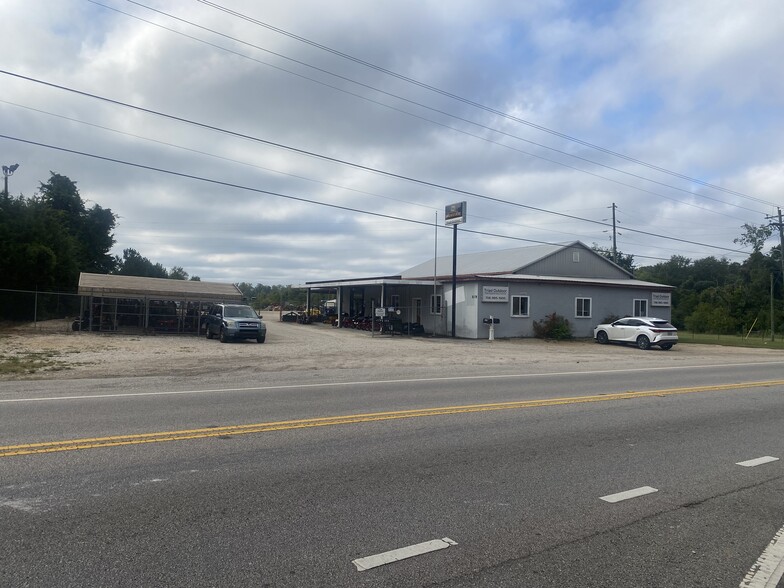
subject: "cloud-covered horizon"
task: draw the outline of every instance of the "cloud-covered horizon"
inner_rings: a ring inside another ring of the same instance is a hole
[[[613,203],[618,204],[619,249],[646,266],[678,254],[693,259],[715,256],[741,261],[749,254],[734,243],[744,223],[763,225],[784,195],[784,82],[778,68],[784,49],[784,16],[772,0],[742,4],[702,0],[684,4],[673,0],[628,3],[545,0],[513,6],[501,1],[363,3],[357,1],[264,3],[235,0],[217,2],[233,15],[196,0],[6,2],[0,9],[8,33],[1,38],[2,70],[199,123],[189,124],[4,74],[0,107],[3,135],[181,174],[166,174],[3,138],[2,165],[21,164],[9,181],[10,194],[32,196],[53,171],[75,180],[83,198],[118,214],[115,255],[130,247],[167,268],[179,266],[204,280],[276,284],[393,274],[451,250],[451,231],[443,227],[444,206],[466,199],[469,221],[460,234],[459,252],[488,251],[539,242],[581,241],[610,247],[607,225]],[[253,23],[254,19],[372,64],[375,69]],[[355,212],[351,209],[416,221],[412,223]],[[419,86],[380,68],[420,81]],[[355,164],[343,165],[305,152]]]

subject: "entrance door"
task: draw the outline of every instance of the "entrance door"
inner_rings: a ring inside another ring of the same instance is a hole
[[[413,306],[413,313],[414,317],[412,317],[412,322],[416,323],[421,324],[421,318],[422,302],[421,298],[412,298]]]

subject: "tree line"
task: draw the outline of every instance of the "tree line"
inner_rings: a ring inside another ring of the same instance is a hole
[[[4,291],[4,304],[0,305],[0,319],[31,319],[30,304],[21,303],[22,291],[75,293],[80,272],[86,272],[162,278],[199,280],[199,276],[190,276],[180,265],[168,269],[131,248],[124,249],[122,256],[111,255],[117,217],[111,210],[94,203],[90,206],[81,198],[76,183],[65,176],[53,172],[33,197],[0,195],[0,289]],[[649,266],[635,267],[634,256],[593,245],[593,249],[634,274],[637,279],[674,286],[672,321],[679,329],[726,334],[742,333],[752,328],[766,329],[773,322],[776,332],[784,330],[784,313],[780,246],[763,253],[764,244],[771,234],[771,227],[745,224],[735,243],[752,248],[752,252],[744,262],[731,262],[725,258],[710,257],[694,260],[678,255],[672,256],[670,260]],[[257,308],[277,307],[296,308],[304,307],[306,293],[289,285],[262,285],[243,282],[237,285],[250,303]],[[57,312],[74,311],[65,301],[57,300]]]
[[[675,254],[668,260],[655,265],[633,268],[633,256],[623,256],[625,269],[632,269],[636,279],[674,286],[672,305],[672,323],[678,328],[700,333],[706,332],[720,334],[745,334],[752,329],[765,331],[772,325],[776,333],[784,332],[784,300],[782,282],[781,248],[778,244],[765,253],[762,249],[773,231],[770,226],[745,224],[741,227],[742,233],[734,242],[753,250],[742,263],[712,256],[695,260]],[[612,251],[594,245],[593,249],[612,260]]]

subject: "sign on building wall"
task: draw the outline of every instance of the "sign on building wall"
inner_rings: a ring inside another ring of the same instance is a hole
[[[651,292],[651,306],[667,307],[671,306],[671,292]]]
[[[509,287],[483,286],[482,289],[482,302],[509,302]]]

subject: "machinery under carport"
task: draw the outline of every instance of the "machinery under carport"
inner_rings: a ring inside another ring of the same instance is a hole
[[[73,324],[73,330],[150,333],[185,333],[198,334],[202,328],[202,318],[213,304],[223,302],[242,302],[243,294],[235,285],[222,283],[86,273],[80,273],[78,292],[81,298],[80,316]]]

